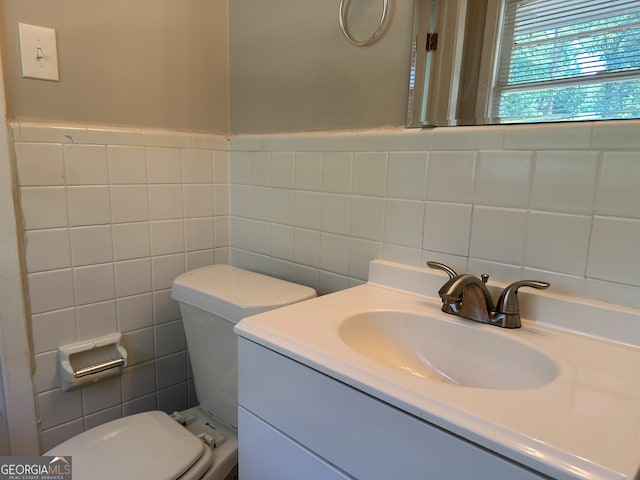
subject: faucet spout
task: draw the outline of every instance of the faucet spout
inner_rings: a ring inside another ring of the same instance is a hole
[[[442,311],[480,322],[489,323],[491,313],[495,309],[492,297],[483,281],[473,275],[467,274],[461,274],[452,278],[443,285],[438,292],[443,302]]]

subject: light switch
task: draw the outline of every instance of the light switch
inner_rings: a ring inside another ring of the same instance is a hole
[[[59,81],[56,36],[56,30],[49,28],[20,23],[18,23],[19,33],[21,57],[22,73],[22,77]]]

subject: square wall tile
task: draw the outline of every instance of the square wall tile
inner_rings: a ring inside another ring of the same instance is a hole
[[[154,362],[147,362],[132,367],[128,367],[124,370],[121,381],[122,385],[123,401],[129,401],[156,392],[156,371]]]
[[[320,226],[321,207],[322,197],[320,193],[316,192],[296,191],[295,195],[294,210],[294,225],[300,227],[314,229],[318,229]]]
[[[165,290],[157,291],[153,292],[153,298],[154,324],[159,324],[171,321],[181,319],[181,313],[179,307],[179,303],[171,298],[171,292],[170,288]]]
[[[41,313],[71,307],[74,305],[74,295],[72,271],[69,268],[64,270],[54,270],[46,272],[28,274],[28,276],[31,310],[33,314]]]
[[[284,225],[272,224],[271,227],[271,238],[270,244],[271,250],[270,254],[274,257],[287,260],[293,260],[293,227]]]
[[[268,255],[270,251],[270,225],[268,222],[256,221],[250,221],[250,238],[249,245],[251,250],[256,253]]]
[[[65,187],[23,187],[21,190],[21,205],[25,220],[27,229],[42,229],[68,226],[67,205]]]
[[[179,275],[185,272],[184,254],[180,254],[176,255],[171,255],[156,257],[152,258],[152,272],[153,290],[158,290],[171,288],[174,279]]]
[[[229,246],[229,217],[223,216],[225,217],[214,217],[214,245],[216,248]]]
[[[203,218],[185,219],[184,226],[185,245],[187,251],[202,250],[214,248],[214,222],[212,218]]]
[[[424,202],[404,200],[399,200],[387,199],[386,204],[384,226],[384,242],[387,243],[419,248],[422,244],[423,225],[425,206]]]
[[[260,220],[270,220],[270,214],[271,188],[256,186],[251,186],[249,189],[249,217]]]
[[[157,396],[157,405],[159,410],[169,413],[186,409],[188,405],[188,398],[187,385],[186,382],[158,391]]]
[[[583,297],[585,292],[585,280],[584,276],[576,276],[525,267],[523,270],[523,277],[537,280],[538,281],[545,281],[550,283],[549,292],[556,294]]]
[[[320,232],[298,228],[294,228],[294,241],[293,260],[297,263],[316,268],[319,266],[320,248]]]
[[[124,333],[122,339],[122,343],[128,354],[127,361],[128,365],[131,366],[146,362],[153,360],[155,355],[154,340],[154,328],[145,328],[130,332]]]
[[[41,430],[41,447],[43,451],[47,451],[66,440],[85,431],[83,419],[81,418],[50,428]]]
[[[638,248],[640,236],[640,220],[595,216],[587,266],[587,276],[596,279],[628,284],[636,286],[640,285],[640,255],[638,255]]]
[[[473,152],[430,152],[427,176],[427,186],[426,199],[434,201],[439,201],[463,203],[471,203],[473,196],[473,187],[475,158],[476,154]]]
[[[152,220],[175,219],[183,217],[183,206],[182,185],[149,185],[149,218]]]
[[[130,296],[123,298],[117,299],[116,304],[118,327],[118,331],[122,332],[126,332],[152,326],[153,322],[153,297],[151,293],[145,293],[145,294]]]
[[[613,153],[609,152],[604,154],[601,177],[598,188],[596,202],[596,213],[606,215],[640,218],[640,187],[640,165],[637,152],[619,152]]]
[[[214,176],[214,183],[229,183],[229,152],[225,151],[214,151],[213,154]]]
[[[210,265],[215,263],[215,249],[207,249],[205,250],[200,250],[191,252],[187,252],[185,256],[185,265],[186,271],[188,271],[201,267]]]
[[[491,151],[483,151],[478,154],[476,167],[475,180],[474,200],[477,204],[518,208],[527,208],[529,201],[532,160],[532,152],[513,151],[509,152]]]
[[[137,398],[137,399],[123,403],[122,410],[123,408],[123,415],[127,416],[157,409],[157,395],[155,392],[152,394]]]
[[[321,222],[320,227],[323,232],[327,232],[345,235],[349,234],[350,224],[351,196],[347,195],[326,193],[322,193],[321,206]]]
[[[530,212],[528,220],[524,265],[528,266],[571,275],[585,275],[587,252],[591,228],[591,217],[583,216],[558,214],[539,212]]]
[[[78,334],[79,340],[84,340],[102,336],[117,332],[117,322],[115,301],[111,300],[106,302],[101,302],[78,307],[76,308],[76,316],[78,328]]]
[[[387,154],[380,152],[356,152],[353,157],[352,180],[352,193],[358,195],[366,195],[371,196],[384,197],[386,192],[387,162]]]
[[[82,408],[81,391],[79,390],[64,392],[58,389],[38,394],[38,402],[41,420],[40,427],[46,429],[80,418],[83,414]]]
[[[116,405],[122,403],[121,388],[121,380],[119,376],[115,376],[101,381],[90,384],[82,388],[83,409],[85,415],[97,412]]]
[[[42,353],[48,351],[57,349],[59,346],[73,343],[77,340],[75,311],[74,307],[65,309],[53,311],[45,313],[32,315],[32,332],[35,353]]]
[[[228,184],[215,184],[214,187],[214,215],[218,216],[221,215],[229,215],[229,201],[230,189]]]
[[[347,152],[325,152],[323,155],[322,166],[322,191],[334,193],[351,193],[352,160],[352,154]]]
[[[319,267],[324,270],[344,275],[348,275],[349,263],[349,237],[341,235],[335,235],[326,233],[322,233],[320,243],[320,262]]]
[[[385,202],[384,198],[364,197],[353,196],[351,200],[351,211],[350,232],[351,236],[366,239],[378,241],[382,241],[384,230],[384,222]]]
[[[24,186],[47,186],[64,185],[65,181],[65,175],[62,145],[58,144],[26,143],[15,143],[15,148],[19,185]]]
[[[294,221],[294,203],[295,191],[287,189],[273,188],[271,191],[271,196],[270,205],[271,209],[270,214],[271,221],[274,223],[289,225],[293,225]]]
[[[187,357],[186,350],[178,353],[156,359],[157,388],[162,389],[181,383],[186,382],[187,378]]]
[[[67,188],[67,200],[69,216],[69,224],[73,226],[94,225],[107,224],[111,222],[111,211],[109,195],[109,187],[105,186],[76,186]]]
[[[32,230],[26,232],[27,240],[27,248],[26,255],[28,273],[65,268],[71,267],[71,259],[69,235],[68,229],[62,229]]]
[[[196,217],[213,216],[213,186],[208,184],[204,184],[200,185],[184,185],[184,211],[186,217]]]
[[[58,388],[60,388],[60,379],[57,366],[57,351],[52,351],[35,355],[35,363],[36,369],[33,378],[34,387],[36,392],[39,393]]]
[[[184,183],[213,183],[213,154],[210,150],[184,149],[181,151],[182,165],[182,178]]]
[[[115,295],[114,274],[113,263],[78,267],[73,269],[74,288],[77,305],[81,305],[112,299]]]
[[[230,182],[233,184],[249,184],[249,162],[250,152],[242,151],[230,151]]]
[[[499,262],[470,258],[468,262],[468,266],[466,270],[475,274],[478,276],[484,274],[490,275],[489,284],[496,282],[501,282],[507,284],[522,278],[522,267],[519,265],[511,265]],[[533,279],[539,279],[536,275]]]
[[[147,184],[147,177],[146,152],[144,147],[136,146],[107,146],[107,153],[110,184]]]
[[[180,183],[182,179],[182,172],[180,150],[173,148],[163,148],[150,147],[146,148],[148,180],[150,184],[173,184]]]
[[[598,152],[567,151],[563,152],[538,152],[535,162],[531,199],[531,207],[535,209],[569,213],[591,213],[594,206],[597,172],[598,174]]]
[[[66,180],[67,185],[105,185],[109,183],[109,178],[108,174],[106,148],[101,145],[64,145],[64,153]]]
[[[351,237],[349,245],[349,276],[359,280],[366,281],[368,277],[369,267],[369,262],[374,259],[383,257],[383,244],[379,242],[355,238]]]
[[[387,186],[387,190],[386,194],[388,198],[394,198],[420,200],[424,200],[426,195],[426,177],[428,152],[393,152],[389,154]]]
[[[250,230],[251,222],[246,219],[235,217],[230,217],[230,244],[237,248],[244,249],[250,249]]]
[[[271,186],[281,188],[293,188],[295,184],[295,153],[291,152],[273,152],[271,155]],[[232,184],[234,182],[232,177]]]
[[[145,257],[150,255],[150,243],[149,222],[137,222],[135,223],[124,223],[112,225],[114,258],[116,260],[126,260],[136,258]]]
[[[151,290],[151,262],[149,258],[129,260],[115,263],[115,271],[116,293],[117,297],[122,297],[150,292]]]
[[[270,152],[249,152],[248,156],[249,172],[249,179],[248,183],[251,185],[267,186],[271,186],[271,156]]]
[[[177,320],[159,325],[154,328],[155,334],[156,356],[159,357],[179,352],[186,349],[186,342],[182,320]]]
[[[388,244],[388,243],[383,245],[383,258],[386,260],[412,265],[422,265],[422,248],[407,247],[402,245]]]
[[[72,261],[74,266],[79,266],[104,263],[113,261],[113,254],[112,233],[110,224],[100,226],[74,227],[69,230],[71,246],[71,251]]]
[[[295,188],[301,190],[308,190],[319,191],[322,187],[322,154],[318,152],[299,152],[295,154]]]
[[[85,415],[84,420],[85,427],[87,430],[111,421],[120,418],[123,416],[121,403],[116,405],[89,415]]]
[[[457,255],[468,255],[471,224],[472,205],[427,202],[425,207],[424,226],[424,231],[422,247],[426,250],[428,250]]]
[[[245,185],[230,185],[230,202],[229,209],[231,215],[243,217],[250,217],[250,195],[252,187]]]
[[[523,210],[482,207],[474,207],[472,217],[472,225],[470,245],[470,256],[477,259],[494,260],[503,263],[521,265],[524,257],[525,238],[527,213]]]
[[[148,191],[146,185],[116,185],[110,187],[111,193],[111,203],[112,219],[113,223],[121,223],[145,221],[149,219]]]
[[[85,415],[97,412],[121,403],[122,399],[120,381],[120,377],[116,376],[97,382],[88,385],[82,388],[82,404]]]
[[[151,254],[155,256],[183,252],[185,248],[184,237],[184,220],[167,220],[165,221],[154,221],[150,222],[151,243]]]

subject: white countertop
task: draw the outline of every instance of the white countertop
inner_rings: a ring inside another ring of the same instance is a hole
[[[440,312],[440,299],[401,291],[374,282],[244,319],[235,327],[238,334],[313,368],[427,421],[544,474],[560,479],[633,479],[640,474],[640,347],[569,331],[525,319],[522,328],[513,330],[473,323],[474,327],[489,329],[497,335],[513,336],[547,354],[556,364],[559,374],[549,383],[539,387],[517,390],[502,390],[467,387],[420,378],[375,362],[353,350],[341,340],[338,331],[342,319],[365,311],[394,310],[436,316],[447,322],[468,321]],[[625,322],[637,315],[640,323],[640,313],[625,311]]]

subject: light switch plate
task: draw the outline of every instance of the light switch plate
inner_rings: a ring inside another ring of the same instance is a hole
[[[58,61],[57,56],[56,31],[54,29],[26,24],[18,22],[20,45],[22,72],[22,77],[59,81]]]

